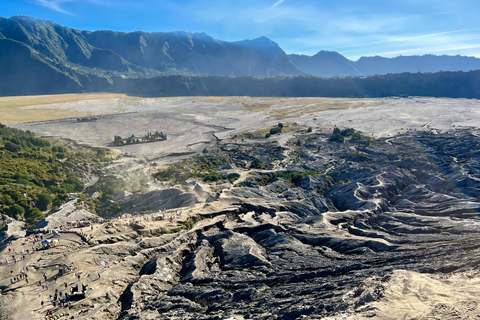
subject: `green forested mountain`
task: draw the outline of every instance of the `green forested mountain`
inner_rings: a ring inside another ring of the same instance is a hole
[[[411,73],[392,74],[366,77],[345,77],[325,78],[301,76],[297,77],[280,77],[262,78],[240,77],[200,76],[170,76],[146,78],[128,79],[114,78],[112,90],[118,92],[144,96],[267,96],[290,97],[298,96],[303,97],[377,97],[400,96],[424,96],[462,98],[480,98],[480,71],[463,72]]]
[[[372,97],[398,95],[423,95],[457,97],[478,97],[477,85],[472,81],[478,81],[478,72],[443,72],[431,74],[417,74],[416,71],[465,70],[480,68],[480,59],[468,57],[433,56],[386,58],[362,58],[354,63],[336,52],[320,51],[316,56],[287,55],[276,43],[264,37],[252,40],[228,42],[215,39],[203,33],[171,32],[146,32],[82,31],[65,27],[50,21],[40,20],[24,16],[15,16],[10,18],[0,18],[0,96],[17,95],[107,91],[152,96],[197,95],[322,96]],[[361,78],[337,78],[334,76],[360,76],[382,73],[400,73]],[[317,75],[333,78],[325,79],[306,75]]]
[[[62,63],[68,66],[73,64],[87,68],[96,68],[111,71],[131,73],[183,73],[196,74],[201,73],[217,75],[244,75],[265,76],[269,73],[273,75],[299,75],[303,73],[288,59],[285,53],[277,44],[266,38],[236,42],[228,42],[217,40],[203,33],[171,32],[157,32],[151,33],[138,31],[129,33],[109,31],[82,31],[65,27],[50,21],[40,20],[25,16],[15,16],[10,18],[0,18],[0,32],[4,38],[21,42],[47,58],[57,63]]]

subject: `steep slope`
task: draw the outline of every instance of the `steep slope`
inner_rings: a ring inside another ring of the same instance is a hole
[[[103,50],[92,47],[83,37],[79,31],[65,27],[50,21],[34,19],[26,16],[15,16],[9,19],[0,18],[0,32],[7,38],[21,42],[26,44],[43,54],[47,57],[56,61],[69,62],[92,68],[97,68],[125,72],[136,68],[118,55],[110,50]]]
[[[288,57],[278,44],[265,37],[261,37],[256,39],[234,42],[233,45],[242,48],[244,52],[240,52],[241,56],[236,61],[236,67],[239,69],[237,74],[244,75],[250,74],[254,76],[261,75],[273,76],[278,75],[299,75],[303,74]]]
[[[358,76],[362,74],[355,68],[355,63],[336,52],[332,51],[321,51],[313,56],[299,55],[295,54],[287,55],[290,59],[299,69],[308,74],[324,77],[345,76]]]
[[[235,42],[220,41],[202,33],[172,32],[165,33],[161,32],[150,33],[144,32],[134,32],[128,33],[109,31],[82,31],[66,27],[50,21],[36,19],[25,16],[15,16],[8,19],[0,17],[0,38],[7,38],[26,44],[47,57],[58,63],[73,64],[89,68],[95,68],[118,72],[138,72],[142,74],[154,72],[223,75],[251,75],[263,77],[269,75],[299,75],[303,74],[288,58],[284,51],[274,42],[264,37],[258,39]]]
[[[0,39],[0,69],[2,73],[2,77],[0,77],[0,95],[45,94],[68,92],[78,92],[83,88],[78,81],[66,73],[58,69],[30,47],[22,43],[8,39]]]
[[[153,33],[139,32],[127,33],[108,31],[87,32],[87,31],[82,34],[94,47],[109,49],[116,52],[127,60],[137,65],[161,71],[173,72],[178,71],[190,73],[218,75],[250,75],[263,77],[269,75],[298,75],[303,74],[288,58],[284,51],[274,42],[264,37],[253,40],[249,40],[231,43],[215,39],[203,33],[173,32],[169,33],[157,32]]]

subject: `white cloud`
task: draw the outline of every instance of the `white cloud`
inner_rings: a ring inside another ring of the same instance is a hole
[[[271,10],[283,3],[285,0],[279,0],[273,4],[269,9],[270,10]]]
[[[61,5],[67,2],[75,1],[73,0],[35,0],[35,3],[41,6],[43,6],[52,10],[66,14],[73,15],[73,14],[61,8]]]

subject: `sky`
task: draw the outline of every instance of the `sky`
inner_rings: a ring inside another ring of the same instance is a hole
[[[362,56],[378,55],[388,57],[429,54],[466,55],[480,57],[480,0],[306,0],[119,0],[0,0],[0,16],[26,15],[41,19],[51,20],[69,27],[82,30],[100,30],[164,32],[175,31],[204,32],[217,39],[228,41],[237,41],[265,36],[278,43],[286,53],[313,55],[321,50],[336,51],[350,59],[355,60]]]

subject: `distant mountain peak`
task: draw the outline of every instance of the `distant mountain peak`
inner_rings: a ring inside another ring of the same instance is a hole
[[[274,47],[276,48],[280,48],[280,46],[275,42],[267,37],[263,36],[260,37],[252,39],[248,39],[234,42],[232,42],[236,44],[247,45],[266,46]]]
[[[123,32],[107,30],[94,31],[78,30],[66,27],[51,21],[21,15],[8,18],[0,17],[0,39],[13,41],[23,44],[23,48],[9,43],[8,61],[18,61],[20,69],[23,62],[15,59],[15,50],[21,50],[24,59],[36,58],[29,64],[37,66],[42,64],[49,65],[41,70],[52,70],[63,73],[76,81],[82,77],[88,77],[93,74],[101,74],[109,77],[113,74],[120,73],[124,76],[132,76],[140,77],[145,75],[172,74],[192,75],[197,74],[240,76],[248,75],[256,77],[278,76],[315,75],[324,77],[351,76],[407,72],[435,72],[440,70],[449,71],[480,69],[480,60],[474,57],[425,55],[421,56],[400,56],[395,58],[371,57],[363,57],[354,62],[335,51],[321,50],[312,56],[292,54],[288,56],[277,43],[265,36],[234,42],[218,40],[203,32],[176,31],[172,32]],[[32,57],[28,58],[27,51],[31,53]]]

